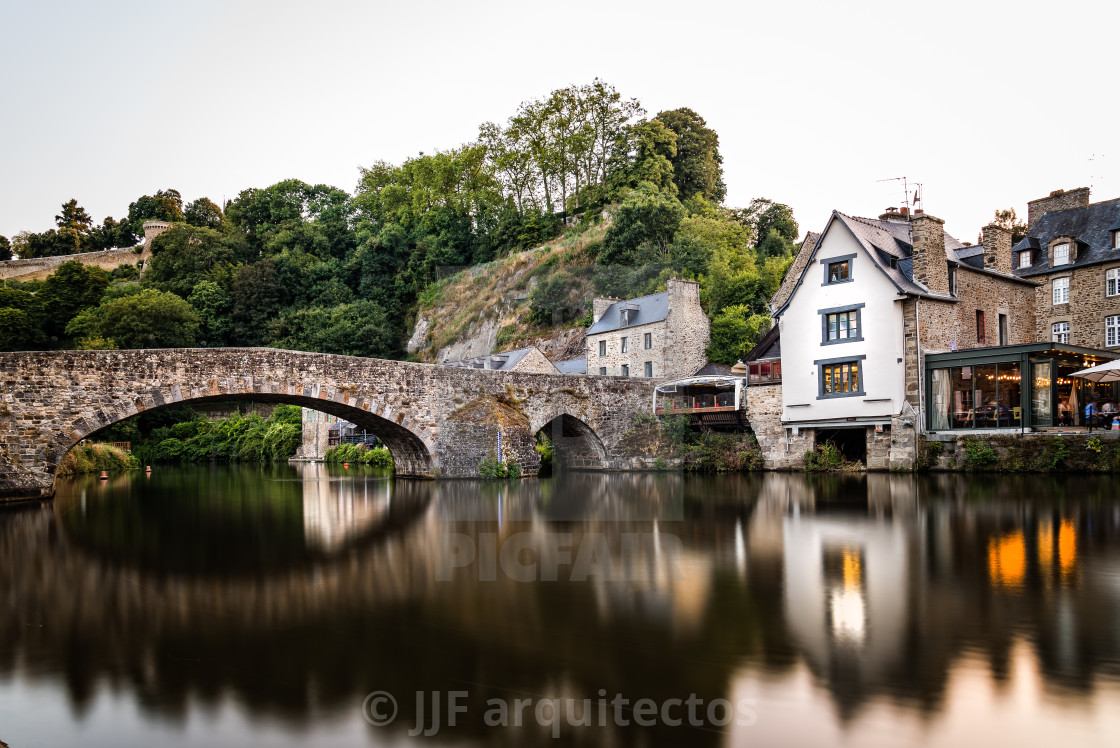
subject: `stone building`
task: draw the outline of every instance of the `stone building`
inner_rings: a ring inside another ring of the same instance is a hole
[[[665,292],[632,299],[595,298],[593,302],[593,323],[587,332],[586,371],[588,375],[669,378],[688,377],[707,363],[705,352],[710,340],[710,323],[700,304],[698,282],[670,279]]]
[[[1089,187],[1066,191],[1058,190],[1045,197],[1028,203],[1028,234],[1006,253],[1017,276],[1039,282],[1035,294],[1036,340],[1101,349],[1120,348],[1120,198],[1091,204]]]
[[[793,266],[794,282],[787,278],[775,298],[774,316],[782,339],[780,384],[782,405],[780,420],[787,439],[830,441],[839,444],[849,457],[864,460],[870,469],[912,465],[924,399],[922,374],[925,353],[1033,342],[1035,326],[1033,302],[1035,284],[1010,273],[1010,233],[996,226],[985,227],[983,245],[968,247],[944,232],[942,220],[917,210],[913,216],[891,209],[877,219],[856,218],[835,211],[814,245],[804,243]],[[789,452],[792,466],[804,451]]]
[[[542,374],[555,374],[559,373],[556,366],[535,346],[458,361],[446,362],[442,365],[454,367]]]

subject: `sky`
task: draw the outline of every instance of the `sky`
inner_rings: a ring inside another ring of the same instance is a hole
[[[922,186],[924,210],[945,220],[948,232],[970,242],[998,208],[1012,207],[1025,218],[1027,201],[1058,189],[1091,186],[1093,202],[1120,196],[1119,2],[836,2],[738,0],[734,2],[535,2],[206,0],[3,0],[0,17],[0,235],[50,229],[62,203],[75,197],[96,220],[126,216],[130,201],[172,187],[188,201],[204,195],[220,204],[248,187],[265,187],[288,177],[355,190],[359,167],[469,143],[484,121],[505,122],[521,102],[600,77],[650,112],[690,106],[719,134],[729,206],[744,206],[760,195],[791,206],[802,230],[821,230],[832,210],[873,217],[904,199],[899,176]]]

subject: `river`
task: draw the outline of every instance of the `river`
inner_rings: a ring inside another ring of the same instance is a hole
[[[0,509],[0,739],[14,748],[37,746],[244,746],[515,745],[876,746],[1115,745],[1120,731],[1120,497],[1109,477],[809,476],[798,474],[698,477],[669,474],[577,474],[507,483],[399,481],[371,469],[317,465],[155,467],[154,472],[62,480],[54,500]]]

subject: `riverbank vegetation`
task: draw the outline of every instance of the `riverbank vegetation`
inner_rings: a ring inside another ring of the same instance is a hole
[[[267,417],[255,412],[233,412],[227,417],[207,417],[189,407],[171,408],[142,414],[118,423],[101,433],[106,439],[131,442],[133,454],[144,464],[164,462],[283,462],[292,458],[302,442],[302,410],[298,406],[276,405]]]
[[[636,99],[625,97],[606,82],[596,80],[523,102],[504,122],[484,122],[473,141],[391,164],[378,160],[362,170],[354,191],[292,179],[243,191],[222,207],[203,196],[189,202],[174,188],[139,196],[119,218],[96,223],[74,198],[63,205],[52,228],[40,234],[22,233],[2,245],[23,258],[134,245],[146,220],[164,220],[173,226],[151,242],[152,255],[138,281],[68,262],[45,281],[7,282],[0,295],[0,349],[204,346],[269,346],[341,354],[401,359],[416,316],[463,291],[447,279],[482,265],[482,272],[457,276],[471,284],[469,299],[487,299],[492,264],[545,245],[555,247],[513,300],[520,306],[500,335],[499,348],[515,344],[529,334],[585,325],[591,295],[636,296],[661,290],[673,275],[700,281],[703,306],[712,319],[712,359],[731,363],[740,356],[766,327],[766,306],[790,260],[799,229],[788,206],[760,197],[744,207],[726,206],[718,135],[697,112],[684,106],[649,116]],[[462,307],[453,315],[433,315],[438,345],[464,335],[473,321]]]
[[[137,457],[118,447],[108,444],[93,443],[74,446],[63,458],[56,472],[57,475],[72,475],[107,471],[111,472],[136,469],[142,465]]]
[[[394,466],[393,459],[388,449],[382,446],[368,448],[363,444],[342,444],[329,448],[324,456],[324,462],[336,464],[350,463],[368,465],[374,467],[392,470]]]
[[[1120,439],[1087,434],[1083,436],[1057,435],[1034,435],[1026,437],[996,435],[970,436],[944,441],[924,441],[920,448],[917,466],[919,470],[935,470],[1004,473],[1111,473],[1120,472]]]
[[[762,452],[754,434],[740,432],[722,432],[693,430],[687,415],[661,416],[638,414],[622,441],[622,453],[650,462],[655,470],[668,470],[674,468],[699,473],[761,471],[763,464]]]

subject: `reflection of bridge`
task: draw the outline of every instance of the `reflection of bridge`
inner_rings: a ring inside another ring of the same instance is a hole
[[[163,349],[157,350],[27,352],[0,355],[0,497],[49,495],[58,461],[75,443],[110,425],[144,411],[183,404],[244,400],[291,403],[336,415],[377,436],[392,451],[398,475],[425,477],[476,477],[480,460],[496,450],[498,430],[502,431],[503,458],[518,460],[526,475],[535,475],[539,467],[534,436],[543,429],[552,436],[559,461],[579,469],[623,469],[618,446],[635,413],[649,407],[653,380],[498,372],[269,349]]]

